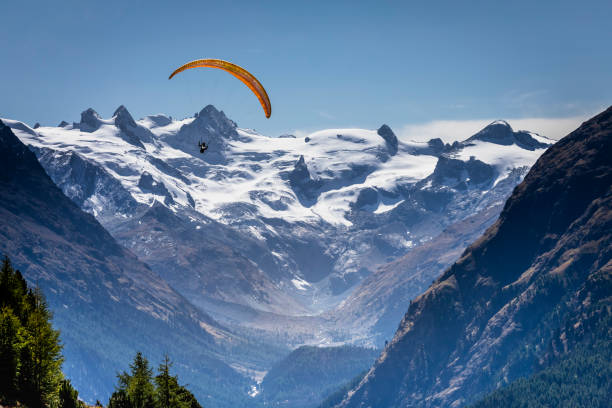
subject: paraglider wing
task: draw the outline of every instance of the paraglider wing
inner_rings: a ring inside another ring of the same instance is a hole
[[[185,64],[178,68],[170,75],[169,79],[170,79],[177,74],[188,69],[202,67],[216,68],[228,72],[240,80],[251,89],[251,90],[258,98],[264,110],[266,118],[271,117],[271,104],[267,93],[261,84],[253,75],[243,68],[227,61],[216,59],[200,59]]]

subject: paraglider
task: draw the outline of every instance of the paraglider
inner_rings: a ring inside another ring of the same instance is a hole
[[[179,67],[170,75],[168,79],[172,79],[177,74],[188,69],[202,67],[215,68],[223,70],[233,75],[245,84],[257,97],[264,111],[266,118],[271,117],[271,104],[266,91],[259,81],[250,73],[242,67],[224,60],[216,59],[199,59],[187,63]],[[200,149],[200,153],[204,153],[209,148],[205,143],[200,141],[198,145]]]
[[[175,70],[169,77],[170,79],[179,73],[188,69],[200,67],[205,67],[221,69],[231,74],[243,82],[257,97],[263,108],[266,118],[271,117],[271,104],[266,91],[259,81],[250,73],[243,68],[230,62],[218,59],[198,59],[185,64]]]
[[[198,145],[200,149],[200,153],[204,153],[208,148],[208,144],[207,146],[205,142],[200,141],[198,144]]]

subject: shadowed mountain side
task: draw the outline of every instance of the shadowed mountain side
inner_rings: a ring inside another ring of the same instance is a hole
[[[486,209],[464,220],[451,225],[438,236],[395,261],[383,266],[366,278],[338,308],[329,314],[330,318],[339,321],[341,327],[350,327],[355,334],[370,329],[377,345],[383,346],[385,340],[392,336],[411,301],[424,291],[440,273],[458,259],[467,246],[481,235],[497,218],[501,210],[501,204]]]
[[[591,316],[610,314],[610,285],[604,285],[602,291],[595,283],[610,275],[612,252],[612,107],[587,122],[545,152],[507,202],[498,221],[477,241],[422,295],[411,304],[393,340],[361,383],[342,403],[341,407],[425,407],[462,406],[483,393],[534,371],[548,355],[561,354],[571,349],[580,333],[568,338],[564,333],[572,334],[571,327],[590,327]]]
[[[115,382],[115,374],[138,349],[156,361],[167,351],[176,362],[177,373],[192,385],[199,396],[209,395],[220,406],[236,406],[247,388],[247,380],[219,359],[236,339],[207,315],[195,308],[131,253],[119,245],[94,217],[82,211],[52,182],[35,157],[15,136],[11,130],[0,122],[0,253],[8,255],[30,283],[40,285],[55,315],[54,326],[60,329],[66,360],[64,371],[86,400],[107,399]]]

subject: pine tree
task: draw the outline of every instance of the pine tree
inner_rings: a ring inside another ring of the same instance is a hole
[[[158,366],[158,374],[155,378],[155,382],[157,386],[157,408],[202,408],[195,397],[186,387],[179,385],[178,380],[178,376],[170,374],[170,368],[172,365],[169,356],[165,354],[163,362]]]
[[[30,346],[30,356],[32,360],[32,388],[35,392],[38,398],[31,401],[31,408],[42,408],[48,405],[56,397],[62,377],[61,368],[63,360],[61,353],[61,346],[59,340],[59,332],[53,329],[50,322],[52,315],[48,308],[43,295],[38,286],[34,293],[34,309],[30,314],[27,327],[31,337]]]
[[[132,408],[129,398],[125,389],[118,389],[113,392],[110,398],[108,404],[108,408]]]
[[[137,352],[133,362],[130,366],[131,372],[131,377],[127,388],[129,397],[133,408],[154,408],[154,396],[155,392],[152,382],[152,370],[149,366],[148,360],[144,357],[141,352]]]
[[[184,386],[178,386],[177,397],[181,403],[183,408],[203,408],[197,400],[193,393]]]
[[[136,356],[130,366],[130,373],[124,372],[118,374],[118,383],[114,392],[109,400],[109,408],[155,408],[155,389],[152,383],[152,370],[149,366],[148,360],[143,356],[141,352],[137,352]]]
[[[59,332],[53,329],[50,321],[52,317],[42,293],[38,288],[34,291],[29,290],[26,282],[20,272],[14,270],[8,258],[4,257],[0,271],[0,402],[18,402],[31,408],[41,408],[57,402],[59,386],[63,376],[60,369],[63,361],[59,339]]]
[[[69,380],[61,380],[61,383],[58,395],[59,402],[58,403],[58,408],[82,408],[82,403],[78,399],[78,393],[72,386]]]
[[[18,373],[19,335],[19,331],[21,327],[19,320],[13,313],[11,307],[3,307],[0,311],[0,403],[11,404],[15,402],[18,395],[18,386],[17,377]]]
[[[163,363],[160,364],[158,368],[158,374],[155,379],[155,382],[157,386],[157,402],[159,408],[174,408],[176,405],[176,390],[172,390],[172,378],[170,375],[169,371],[172,364],[167,354],[165,354]]]

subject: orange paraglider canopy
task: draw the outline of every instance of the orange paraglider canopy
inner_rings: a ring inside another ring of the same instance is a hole
[[[242,67],[224,60],[216,59],[201,59],[189,62],[176,69],[169,77],[170,79],[177,74],[188,69],[202,67],[216,68],[228,72],[243,82],[258,98],[264,110],[266,118],[271,117],[271,104],[266,91],[259,81],[250,73]]]

